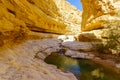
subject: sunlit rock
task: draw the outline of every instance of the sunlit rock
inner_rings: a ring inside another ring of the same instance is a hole
[[[108,24],[112,23],[109,21],[120,21],[120,18],[119,13],[120,9],[119,7],[120,1],[118,0],[106,0],[108,1],[104,0],[81,0],[83,7],[82,22],[82,30],[84,31],[96,29],[105,27],[107,27],[103,25]]]
[[[71,5],[70,3],[65,0],[55,0],[55,2],[57,5],[60,11],[60,13],[64,22],[67,26],[67,29],[70,29],[72,32],[73,33],[75,34],[81,32],[81,24],[82,16],[81,18],[82,14],[82,11],[79,11],[76,7]]]
[[[102,42],[100,33],[101,31],[100,30],[98,31],[99,30],[95,31],[83,32],[76,35],[77,40],[83,42],[93,42],[91,41],[98,42]]]
[[[50,80],[56,80],[54,79],[60,80],[64,80],[62,79],[68,80],[72,79],[73,80],[78,80],[74,77],[72,73],[65,73],[59,70],[55,67],[45,63],[42,59],[44,59],[50,53],[47,54],[46,50],[50,49],[55,46],[57,49],[57,45],[59,47],[60,40],[54,39],[47,39],[43,40],[30,40],[26,41],[23,43],[18,45],[14,45],[14,47],[5,45],[7,46],[1,47],[4,49],[0,49],[0,80],[10,80],[8,79],[15,80],[13,79],[20,80]],[[53,51],[54,53],[54,50],[50,50]],[[54,47],[53,49],[55,49]]]
[[[116,64],[116,67],[119,68],[120,68],[120,64]]]
[[[59,33],[60,34],[74,34],[80,32],[81,15],[81,11],[77,10],[74,6],[70,5],[66,0],[0,0],[0,67],[0,80],[71,80],[76,80],[75,76],[73,74],[69,73],[65,73],[57,69],[56,68],[45,63],[43,60],[44,59],[53,52],[56,52],[60,50],[60,45],[62,41],[58,39],[51,39],[39,40],[37,39],[50,38],[57,37]],[[71,36],[70,39],[74,39]]]
[[[88,59],[92,59],[96,56],[91,52],[86,52],[76,51],[68,49],[65,53],[65,55],[69,56],[73,58],[77,58]]]
[[[67,41],[69,42],[63,42],[62,44],[63,46],[73,50],[77,50],[86,51],[93,51],[94,49],[94,47],[95,43],[87,42],[79,42],[77,41],[73,42]]]
[[[103,41],[103,45],[105,46],[101,47],[101,48],[110,50],[113,54],[119,54],[120,52],[120,40],[119,42],[120,38],[119,36],[120,32],[120,8],[119,4],[120,6],[120,1],[118,0],[81,0],[83,7],[82,22],[82,31],[87,31],[91,30],[98,29],[97,31],[92,31],[97,37],[100,36],[99,38]],[[97,32],[97,36],[96,34]]]
[[[74,35],[60,35],[62,36],[58,36],[58,39],[63,41],[64,42],[69,42],[76,41],[76,39]]]
[[[68,1],[62,0],[21,0],[23,1],[17,0],[10,1],[8,0],[0,0],[0,11],[1,9],[0,16],[0,38],[6,40],[11,39],[15,39],[19,37],[26,37],[23,35],[27,35],[32,33],[30,32],[37,32],[35,33],[41,32],[45,32],[61,34],[66,34],[70,33],[72,34],[77,32],[79,31],[74,31],[71,29],[75,29],[80,30],[81,16],[81,12],[67,2]],[[4,42],[6,42],[5,40]],[[73,26],[70,26],[71,25]],[[77,25],[79,26],[76,26]],[[14,36],[11,36],[12,35]]]

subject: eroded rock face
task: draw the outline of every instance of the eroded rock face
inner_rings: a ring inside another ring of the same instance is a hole
[[[116,21],[120,21],[120,14],[119,16],[120,9],[119,4],[120,6],[120,1],[118,0],[81,0],[83,7],[82,23],[82,30],[84,31],[91,30],[99,28],[106,27],[103,25],[107,24],[107,25],[113,21],[112,23],[114,23]]]
[[[81,0],[83,7],[82,22],[82,31],[87,31],[95,29],[99,29],[97,31],[93,31],[94,34],[99,36],[100,35],[104,45],[107,46],[105,45],[109,46],[106,48],[108,49],[114,54],[119,54],[120,52],[120,36],[119,38],[120,30],[120,8],[119,4],[120,6],[120,1],[118,0]]]
[[[71,73],[65,73],[59,70],[54,66],[49,65],[44,62],[43,60],[46,56],[51,54],[53,52],[60,50],[60,46],[61,40],[56,39],[48,40],[39,40],[37,39],[45,38],[49,36],[49,38],[53,37],[54,35],[56,36],[54,33],[61,34],[66,34],[75,32],[74,30],[73,32],[74,26],[77,25],[76,30],[77,27],[78,31],[77,32],[79,32],[80,28],[81,16],[81,12],[76,9],[64,0],[0,0],[0,67],[0,80],[76,80],[75,76]],[[50,35],[46,33],[52,33],[54,34]],[[75,18],[72,16],[76,15],[76,17]],[[45,36],[44,33],[45,33],[47,34]],[[69,25],[72,24],[72,26]],[[77,17],[79,16],[80,18]],[[44,32],[42,33],[39,32]]]
[[[84,42],[80,42],[76,41],[73,38],[75,37],[71,35],[70,36],[66,36],[66,38],[60,38],[59,36],[59,39],[55,38],[48,39],[36,40],[27,40],[20,44],[12,45],[14,44],[9,44],[5,45],[0,48],[0,80],[42,80],[77,80],[73,74],[71,73],[65,73],[57,69],[55,66],[47,64],[43,61],[47,56],[54,52],[56,52],[60,54],[64,54],[68,56],[70,56],[74,58],[78,58],[93,59],[94,57],[94,53],[92,56],[93,49],[94,51],[94,46],[92,46],[92,43]],[[74,40],[74,41],[70,42],[71,38]]]
[[[59,50],[59,46],[61,42],[61,40],[55,39],[45,39],[43,40],[29,40],[24,42],[24,43],[17,45],[11,46],[10,44],[9,46],[7,45],[3,47],[0,50],[0,80],[77,80],[73,74],[71,73],[65,73],[57,69],[58,68],[52,65],[46,64],[43,60],[46,56],[50,54],[49,50],[49,48],[51,52],[57,52],[55,51]]]
[[[62,18],[65,23],[68,27],[66,28],[69,29],[71,31],[73,31],[71,32],[75,34],[81,32],[81,26],[82,12],[78,10],[77,9],[75,6],[73,6],[68,2],[64,0],[55,0],[55,2],[57,5],[60,11],[60,14],[62,14]]]
[[[19,1],[13,0],[14,1],[1,0],[1,7],[0,9],[2,10],[0,15],[1,17],[1,22],[3,21],[5,23],[1,23],[1,26],[3,25],[2,29],[0,30],[8,30],[6,29],[11,30],[12,30],[17,27],[15,26],[16,24],[18,28],[19,26],[23,26],[29,29],[29,30],[36,31],[41,31],[52,32],[57,33],[56,28],[63,29],[63,32],[57,32],[60,33],[64,33],[64,32],[66,25],[59,19],[60,15],[57,7],[53,0],[48,0],[50,1],[46,0],[43,1],[39,0],[24,0],[20,1],[20,0]],[[58,18],[58,22],[57,20]]]
[[[78,31],[80,30],[81,14],[81,12],[76,9],[64,0],[11,0],[0,0],[0,11],[1,9],[0,16],[0,36],[1,40],[16,39],[16,38],[21,37],[25,35],[30,33],[31,32],[46,32],[62,34],[71,33],[76,31],[71,30],[74,28],[74,25],[77,25]],[[75,18],[72,16],[76,15],[76,17]],[[69,25],[72,24],[72,27]],[[77,17],[79,16],[80,18]],[[66,13],[67,11],[67,15]],[[5,42],[4,40],[3,42]],[[69,6],[66,6],[67,5]],[[75,28],[76,30],[76,27]]]

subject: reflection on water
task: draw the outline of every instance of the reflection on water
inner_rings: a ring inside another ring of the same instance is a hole
[[[79,73],[80,75],[80,69],[79,62],[76,60],[65,56],[57,53],[51,53],[53,54],[49,56],[45,59],[45,63],[46,61],[47,63],[56,65],[58,68],[65,72],[71,71],[69,72],[75,73],[73,74],[77,77],[80,77]]]
[[[120,75],[116,73],[111,70],[109,70],[101,66],[96,64],[91,61],[78,59],[73,59],[69,57],[67,57],[63,55],[56,53],[51,53],[53,54],[49,56],[45,59],[45,63],[46,61],[47,63],[56,65],[58,68],[65,72],[69,71],[73,73],[79,80],[120,80]]]

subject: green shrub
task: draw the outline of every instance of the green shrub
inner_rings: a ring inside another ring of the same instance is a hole
[[[117,27],[113,27],[106,29],[108,30],[103,31],[103,35],[105,35],[105,37],[103,37],[103,41],[104,39],[103,44],[99,45],[96,45],[97,51],[103,53],[105,53],[111,51],[113,55],[114,54],[120,54],[120,29],[119,31],[120,27],[120,26],[115,26]]]

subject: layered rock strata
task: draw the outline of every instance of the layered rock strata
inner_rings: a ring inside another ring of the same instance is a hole
[[[76,9],[76,8],[72,6],[65,0],[0,0],[0,67],[0,80],[76,80],[75,76],[71,73],[65,73],[57,69],[55,66],[46,64],[43,60],[49,55],[53,52],[56,52],[60,50],[60,46],[61,40],[55,39],[51,39],[41,40],[39,39],[46,38],[50,38],[58,36],[57,34],[74,34],[80,31],[81,16],[81,12]],[[78,28],[78,31],[73,31],[73,29],[77,30]],[[76,26],[75,28],[73,27]]]
[[[99,28],[106,27],[105,25],[107,25],[107,27],[112,23],[110,22],[115,23],[116,21],[120,21],[120,14],[119,16],[120,12],[119,14],[120,9],[119,7],[120,1],[118,0],[81,0],[83,7],[82,22],[82,30],[84,31],[91,30]]]
[[[77,27],[78,31],[76,31],[77,33],[80,29],[81,16],[81,12],[76,9],[64,0],[42,0],[44,1],[40,0],[0,0],[0,11],[1,9],[0,16],[0,45],[1,45],[6,42],[7,42],[8,39],[12,41],[12,39],[15,39],[19,37],[26,37],[26,35],[30,34],[31,36],[31,32],[37,32],[35,33],[41,32],[48,33],[52,33],[63,34],[72,33],[76,32],[71,29],[74,29],[74,25],[78,25]],[[68,25],[71,24],[72,24],[72,26]],[[68,14],[65,13],[68,12]],[[64,6],[67,5],[69,6]],[[78,17],[79,15],[79,19]]]
[[[82,22],[82,31],[86,31],[93,30],[95,30],[91,32],[98,37],[98,36],[102,36],[100,37],[99,38],[103,41],[103,45],[106,46],[102,48],[104,49],[105,48],[110,50],[113,54],[119,54],[120,52],[120,8],[119,4],[120,6],[120,1],[118,0],[81,0],[83,7]]]
[[[72,79],[73,80],[77,80],[73,75],[72,73],[65,73],[57,69],[58,68],[52,65],[46,64],[43,60],[48,54],[49,56],[51,52],[55,52],[60,49],[59,47],[59,43],[61,43],[61,41],[56,39],[46,39],[44,40],[30,40],[24,42],[24,43],[17,45],[11,46],[6,45],[0,49],[0,80],[68,80]]]

